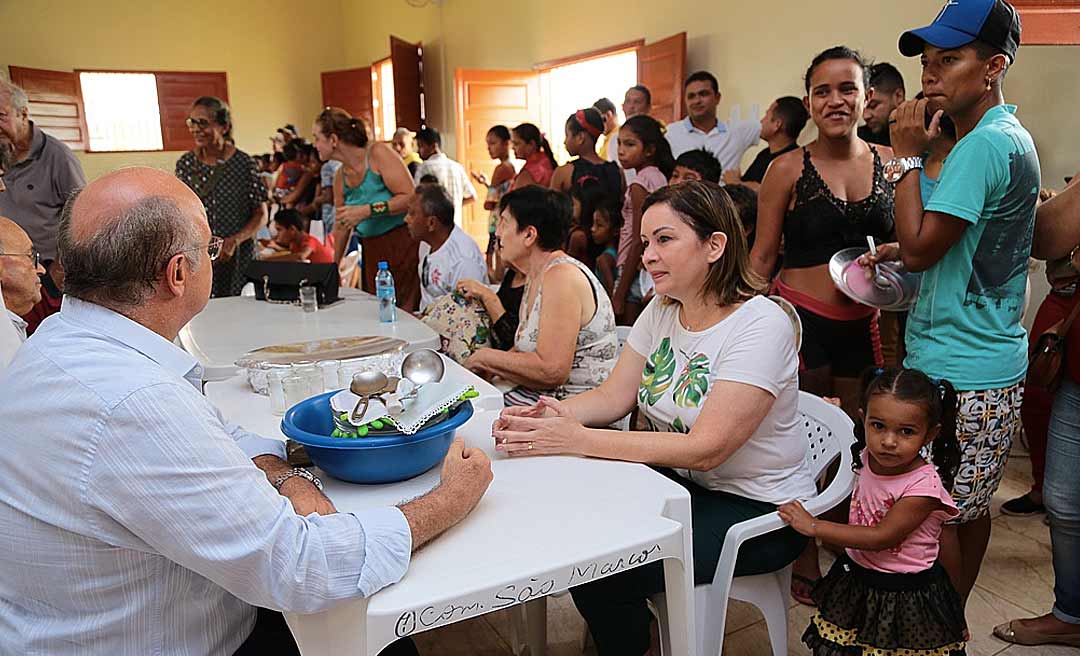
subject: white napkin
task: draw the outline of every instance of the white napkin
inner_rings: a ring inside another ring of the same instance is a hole
[[[428,420],[453,406],[473,386],[468,380],[456,380],[452,378],[438,383],[428,383],[418,389],[414,399],[400,399],[403,410],[399,413],[391,413],[388,409],[387,404],[378,399],[372,399],[363,415],[350,423],[356,426],[364,425],[376,420],[388,420],[405,435],[411,435],[417,432]],[[336,413],[350,413],[358,400],[358,396],[346,389],[331,397],[331,408]],[[393,408],[396,395],[387,394],[388,402]]]

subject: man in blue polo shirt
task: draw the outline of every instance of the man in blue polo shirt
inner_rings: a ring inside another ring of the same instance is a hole
[[[1027,362],[1026,335],[1020,322],[1040,179],[1039,163],[1032,138],[1015,116],[1016,107],[1005,103],[1001,84],[1020,43],[1020,20],[1015,10],[1003,0],[950,0],[930,26],[903,33],[898,44],[904,56],[921,56],[924,99],[902,104],[890,117],[892,145],[896,158],[885,165],[885,178],[895,185],[895,213],[899,252],[885,247],[877,256],[899,255],[910,271],[924,271],[919,297],[907,324],[905,365],[951,382],[958,391],[956,430],[961,459],[952,493],[960,512],[942,538],[942,555],[965,602],[975,583],[990,538],[990,501],[1000,482],[1011,445],[1020,430],[1020,407]],[[944,113],[954,121],[959,140],[946,161],[937,186],[924,208],[918,174],[906,175],[923,166],[922,156]],[[934,116],[928,130],[925,121],[928,112]]]

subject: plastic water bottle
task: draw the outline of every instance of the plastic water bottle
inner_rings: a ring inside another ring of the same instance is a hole
[[[379,261],[375,283],[376,287],[376,294],[379,305],[379,314],[380,322],[387,323],[396,322],[396,296],[393,276],[389,269],[387,261]]]

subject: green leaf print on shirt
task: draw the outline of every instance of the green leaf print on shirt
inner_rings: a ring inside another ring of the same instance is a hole
[[[676,405],[685,408],[696,408],[700,405],[708,390],[709,384],[708,376],[710,369],[710,363],[708,357],[702,353],[697,353],[690,357],[684,351],[682,355],[687,358],[686,364],[680,373],[673,395]]]
[[[654,352],[648,358],[643,372],[638,397],[641,402],[653,405],[657,402],[670,385],[673,377],[676,364],[674,353],[670,344],[670,338],[665,337]]]

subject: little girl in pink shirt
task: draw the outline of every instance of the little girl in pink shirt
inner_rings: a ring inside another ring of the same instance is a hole
[[[870,654],[877,656],[957,656],[966,654],[963,604],[937,557],[943,523],[958,512],[949,492],[960,459],[955,432],[956,392],[948,381],[931,381],[923,372],[907,369],[876,370],[866,377],[853,451],[858,478],[852,495],[848,525],[815,519],[796,501],[778,507],[781,518],[801,534],[847,548],[816,586],[811,595],[819,607],[802,639],[819,656]],[[923,457],[932,452],[932,464]]]

